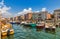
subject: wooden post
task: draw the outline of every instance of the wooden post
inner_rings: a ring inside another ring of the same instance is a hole
[[[1,39],[1,20],[0,22],[0,39]],[[1,12],[0,14],[0,20],[1,18]]]
[[[1,21],[0,23],[0,39],[1,39]]]

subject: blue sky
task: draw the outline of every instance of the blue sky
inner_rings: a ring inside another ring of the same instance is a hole
[[[31,8],[32,8],[32,11],[40,10],[39,11],[43,8],[47,8],[48,11],[51,12],[55,9],[58,8],[60,8],[60,0],[4,0],[5,2],[4,1],[5,5],[12,7],[11,8],[9,11],[10,12],[14,14],[15,14],[21,11],[26,8],[26,9]],[[2,0],[0,0],[0,1],[1,1]]]

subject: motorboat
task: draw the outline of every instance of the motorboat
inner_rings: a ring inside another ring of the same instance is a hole
[[[48,25],[48,27],[46,24],[45,29],[46,30],[55,31],[56,27],[52,25]]]
[[[2,36],[13,34],[14,34],[14,30],[10,24],[8,25],[6,25],[2,26],[1,33]]]
[[[14,29],[13,29],[11,24],[6,21],[5,19],[1,19],[0,22],[1,22],[0,26],[1,24],[1,35],[4,36],[14,34]]]
[[[45,26],[46,25],[42,22],[40,22],[35,25],[37,25],[36,28],[43,29]]]

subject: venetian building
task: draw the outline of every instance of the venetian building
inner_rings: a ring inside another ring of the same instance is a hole
[[[55,25],[60,25],[60,9],[56,9],[55,11],[54,9],[54,14],[55,20],[54,18],[55,22]]]

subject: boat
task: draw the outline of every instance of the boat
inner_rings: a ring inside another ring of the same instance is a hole
[[[1,33],[2,36],[5,36],[14,34],[14,30],[12,29],[11,28],[8,34],[8,30],[2,30]]]
[[[24,25],[27,23],[24,21],[23,21],[19,24]]]
[[[1,22],[1,35],[4,36],[14,34],[14,29],[13,29],[11,24],[6,22],[6,20],[4,18]]]
[[[45,30],[50,30],[49,26],[45,26]]]
[[[29,23],[25,22],[24,25],[24,26],[28,26],[33,27],[37,25],[34,23]]]
[[[31,28],[32,27],[36,27],[36,24],[34,23],[30,23]]]
[[[51,25],[49,26],[45,26],[45,30],[55,31],[56,27]]]
[[[40,22],[35,25],[37,25],[36,28],[41,29],[43,29],[45,26],[46,25],[42,22]]]
[[[9,22],[12,24],[16,24],[16,22],[15,21],[11,22],[13,21]]]
[[[36,24],[34,23],[30,23],[23,21],[25,22],[21,22],[20,24],[26,26],[32,27],[36,27]]]
[[[25,26],[34,27],[36,27],[36,24],[34,23],[28,23],[26,22],[22,24]]]
[[[20,22],[16,22],[16,24],[20,24]]]
[[[30,26],[30,24],[29,23],[25,23],[24,26]]]
[[[55,31],[56,27],[54,26],[52,26],[52,31]]]
[[[13,30],[11,25],[10,24],[8,25],[9,24],[2,26],[1,34],[2,33],[1,35],[3,36],[7,35],[14,34],[14,30]]]

